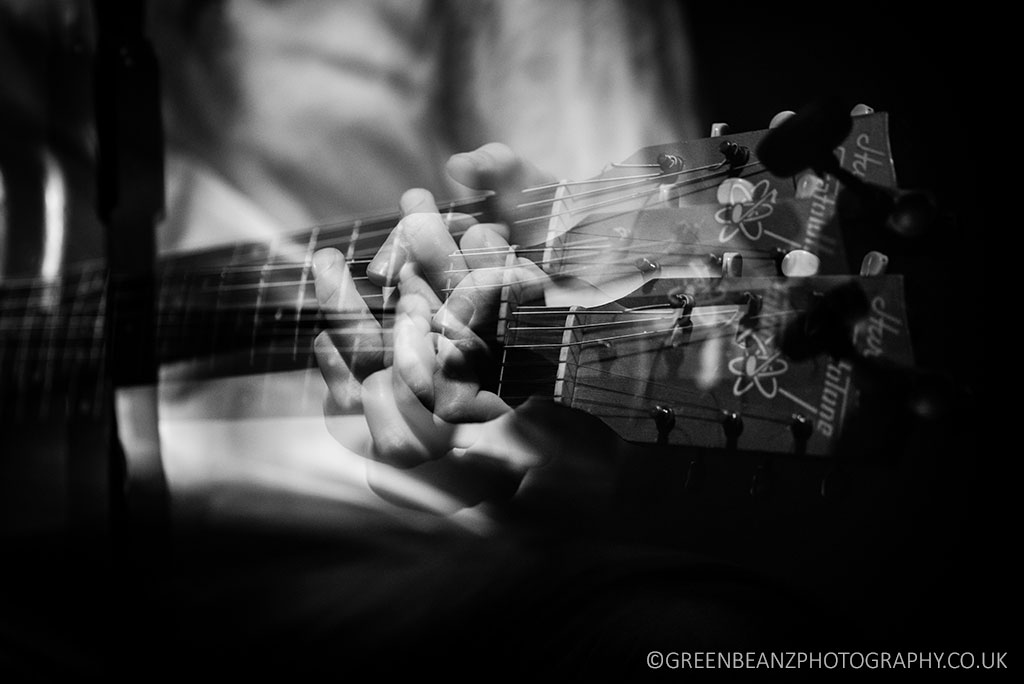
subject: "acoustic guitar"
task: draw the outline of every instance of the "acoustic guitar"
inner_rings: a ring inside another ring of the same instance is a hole
[[[775,573],[795,572],[821,549],[807,539],[826,530],[867,530],[903,506],[903,490],[869,458],[851,465],[845,437],[859,428],[865,405],[914,383],[901,279],[881,274],[882,255],[852,251],[840,218],[841,182],[830,172],[773,175],[755,153],[770,131],[732,134],[717,129],[711,138],[646,148],[590,180],[529,189],[512,225],[516,255],[531,258],[551,278],[544,302],[525,302],[506,295],[494,339],[503,352],[492,385],[511,404],[541,395],[597,419],[622,442],[621,521],[642,537],[706,550],[742,562],[755,560]],[[383,320],[394,304],[366,278],[365,267],[398,219],[388,215],[317,227],[274,244],[242,244],[160,260],[157,278],[157,355],[162,363],[185,363],[191,380],[314,368],[311,341],[325,326],[312,286],[312,254],[331,245],[344,252],[362,295]],[[47,426],[102,420],[113,388],[104,336],[111,316],[106,266],[97,261],[50,279],[7,282],[0,293],[0,417],[10,433],[27,435]],[[76,507],[65,496],[107,495],[108,487],[80,485],[110,474],[72,462],[26,463],[27,448],[6,449],[3,494],[19,511],[5,510],[5,535],[17,536],[74,527]],[[883,194],[897,192],[884,113],[851,117],[835,148],[840,168]],[[493,197],[445,205],[456,227],[460,216],[487,216]],[[846,500],[834,474],[847,467],[860,492]],[[850,559],[847,552],[832,559],[832,571]],[[887,400],[885,410],[913,403]]]

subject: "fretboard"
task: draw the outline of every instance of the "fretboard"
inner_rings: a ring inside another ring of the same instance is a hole
[[[322,325],[313,282],[312,255],[318,248],[335,247],[345,255],[358,288],[372,310],[383,316],[388,311],[380,290],[366,279],[366,266],[400,218],[394,214],[317,227],[272,243],[244,243],[162,258],[157,267],[157,350],[160,363],[186,362],[195,378],[295,370],[312,366],[312,342]],[[6,281],[0,291],[0,419],[18,421],[44,419],[49,416],[88,415],[100,409],[105,379],[108,274],[102,264],[85,264],[51,280]],[[441,210],[480,216],[486,207],[487,198],[443,205]]]

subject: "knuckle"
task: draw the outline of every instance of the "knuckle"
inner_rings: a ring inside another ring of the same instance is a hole
[[[413,445],[398,435],[390,433],[374,437],[374,456],[377,460],[400,469],[409,469],[421,464],[428,460],[427,456],[417,445]]]

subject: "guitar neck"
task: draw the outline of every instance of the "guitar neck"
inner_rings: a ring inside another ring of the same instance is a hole
[[[186,361],[197,378],[284,371],[309,367],[313,363],[311,342],[322,326],[312,279],[312,255],[318,249],[335,246],[345,254],[359,288],[373,311],[386,311],[380,290],[365,280],[366,265],[401,217],[395,213],[317,227],[270,243],[242,243],[162,258],[157,266],[157,351],[160,364]],[[114,315],[107,298],[110,277],[104,263],[81,264],[55,279],[13,279],[0,285],[0,419],[20,421],[67,415],[89,415],[99,410],[105,379],[107,315]],[[441,205],[441,211],[485,217],[489,202],[487,197]]]
[[[275,372],[305,368],[312,364],[312,340],[324,326],[316,298],[311,261],[316,250],[333,247],[344,255],[358,290],[372,312],[383,318],[390,309],[379,287],[368,281],[365,269],[401,217],[396,214],[351,221],[343,224],[318,227],[272,244],[261,243],[241,244],[201,253],[191,253],[162,260],[159,267],[158,352],[162,363],[195,360],[193,371],[201,376]],[[479,218],[486,216],[490,205],[487,197],[439,206],[443,214],[464,214]]]
[[[797,186],[793,179],[772,177],[755,159],[738,164],[722,159],[723,141],[751,149],[765,132],[752,132],[646,148],[592,180],[550,187],[550,192],[531,195],[511,224],[521,255],[540,263],[552,277],[599,281],[612,275],[642,282],[658,273],[702,277],[709,262],[720,272],[726,252],[746,260],[748,275],[770,275],[781,250],[800,248],[817,252],[825,272],[839,270],[844,259],[839,237],[830,227],[838,184],[829,179],[806,200],[793,201]],[[371,310],[387,316],[388,306],[379,290],[366,279],[366,266],[401,217],[393,214],[317,227],[267,243],[242,244],[161,259],[157,269],[157,352],[160,363],[187,361],[198,376],[278,372],[312,366],[311,341],[322,328],[312,280],[312,254],[322,247],[335,247],[345,255],[357,286]],[[126,302],[106,302],[106,270],[93,265],[48,282],[7,283],[0,289],[3,317],[0,321],[0,415],[91,410],[90,393],[103,374],[105,315]],[[842,167],[865,179],[891,188],[895,183],[888,146],[885,114],[857,117],[839,155]],[[441,205],[441,212],[488,216],[491,196]],[[683,160],[686,171],[658,171],[665,156]],[[721,183],[728,179],[743,181],[734,193],[723,201]]]

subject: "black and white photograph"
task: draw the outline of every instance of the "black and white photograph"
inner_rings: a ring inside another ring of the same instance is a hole
[[[769,671],[785,677],[1006,676],[1017,662],[1014,405],[1014,339],[1012,226],[982,216],[1012,211],[1015,181],[997,170],[1015,150],[1013,108],[999,103],[1016,81],[1000,15],[983,6],[657,0],[0,0],[0,679],[6,682],[268,680],[648,681],[675,677],[737,681]]]

